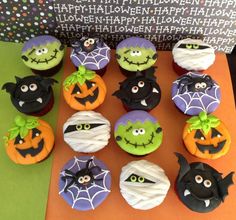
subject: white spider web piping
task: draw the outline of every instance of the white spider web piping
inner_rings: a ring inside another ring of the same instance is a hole
[[[103,196],[106,197],[106,195],[111,191],[107,188],[110,186],[106,186],[106,181],[110,172],[110,171],[102,169],[101,168],[101,172],[99,174],[95,175],[94,176],[95,179],[99,178],[103,178],[100,185],[96,183],[96,179],[89,187],[85,187],[84,189],[80,188],[74,184],[70,186],[67,190],[67,194],[69,192],[72,199],[72,208],[76,208],[76,206],[79,206],[78,202],[83,201],[88,203],[92,209],[96,209],[96,204],[92,203],[100,193],[107,194]],[[72,165],[66,169],[75,171],[78,171],[84,168],[88,160],[88,159],[83,160],[79,159],[76,157],[74,157],[74,161]],[[59,192],[60,196],[62,194],[66,195],[64,191],[66,187],[71,180],[66,179],[62,188]],[[91,157],[92,161],[89,165],[89,168],[95,166],[99,165],[94,163],[94,157],[95,156]],[[65,175],[65,171],[60,172],[60,178]],[[81,165],[81,163],[85,165],[81,168],[80,163]],[[93,191],[94,190],[97,192],[93,193]]]
[[[219,104],[220,102],[220,87],[214,81],[214,86],[210,89],[211,88],[207,88],[205,92],[191,92],[186,88],[184,88],[184,92],[179,92],[183,89],[183,85],[182,83],[179,89],[177,89],[179,82],[182,77],[174,82],[173,81],[172,94],[172,99],[175,103],[185,114],[194,115],[200,113],[201,111],[205,111],[209,113],[213,112]],[[193,73],[194,72],[190,72],[185,75],[193,76],[194,77],[199,76],[199,74]],[[207,75],[205,74],[201,74],[200,76],[203,78]],[[181,103],[177,102],[181,101]]]

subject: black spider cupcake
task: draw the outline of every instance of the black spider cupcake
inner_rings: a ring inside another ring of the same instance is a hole
[[[45,114],[50,111],[53,105],[54,101],[53,91],[51,86],[58,81],[51,78],[44,78],[40,76],[29,76],[22,78],[16,77],[16,83],[9,82],[4,84],[2,88],[6,90],[6,92],[10,93],[11,97],[12,104],[16,107],[17,110],[23,113],[31,115],[40,116]]]
[[[120,89],[113,93],[113,95],[119,98],[123,103],[124,107],[128,110],[142,110],[149,111],[159,104],[161,97],[161,91],[159,86],[156,81],[156,77],[154,75],[154,68],[150,68],[150,69],[145,71],[144,73],[138,72],[134,75],[129,77],[122,82],[120,84]]]

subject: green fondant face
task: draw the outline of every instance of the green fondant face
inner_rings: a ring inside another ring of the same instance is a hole
[[[22,59],[25,64],[29,67],[33,69],[40,70],[46,70],[54,67],[58,64],[59,64],[62,59],[64,54],[64,50],[62,44],[58,41],[53,41],[55,42],[50,42],[46,44],[42,44],[38,46],[35,46],[22,53]]]
[[[117,60],[120,66],[124,69],[130,71],[141,71],[147,69],[155,64],[157,58],[156,51],[150,48],[132,47],[128,47],[130,48],[121,48],[116,51],[116,54]]]
[[[150,153],[156,150],[160,145],[162,141],[163,133],[159,123],[154,123],[151,121],[147,120],[143,123],[139,121],[135,123],[128,121],[126,125],[120,124],[115,132],[115,138],[118,144],[122,149],[131,154],[136,155],[145,155]]]

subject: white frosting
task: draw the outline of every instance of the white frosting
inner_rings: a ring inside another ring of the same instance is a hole
[[[86,153],[95,152],[101,149],[107,145],[110,137],[110,122],[99,113],[92,111],[82,111],[76,113],[69,118],[65,123],[63,127],[64,139],[67,144],[75,151],[82,152]],[[77,125],[80,124],[103,124],[99,126],[88,130],[76,130],[71,132],[65,133],[64,133],[68,126],[71,125]]]
[[[165,174],[164,170],[157,165],[153,163],[149,162],[145,160],[141,160],[137,161],[132,161],[122,168],[122,171],[120,177],[120,187],[121,193],[124,198],[133,208],[138,209],[145,210],[150,209],[157,206],[162,203],[167,193],[170,186],[170,182],[168,178]],[[151,183],[129,182],[125,181],[131,174],[135,174],[156,183]]]
[[[205,70],[214,63],[215,59],[215,55],[214,50],[211,46],[198,39],[192,39],[188,38],[179,41],[176,43],[172,51],[174,62],[180,66],[181,67],[188,70],[198,71]],[[210,48],[202,49],[195,49],[179,48],[177,47],[181,44],[197,44],[203,46],[207,46]]]

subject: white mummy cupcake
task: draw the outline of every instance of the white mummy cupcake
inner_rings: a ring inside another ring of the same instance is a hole
[[[164,170],[157,165],[153,163],[149,162],[145,160],[140,160],[138,161],[133,161],[129,163],[125,166],[122,169],[120,177],[120,189],[122,195],[129,205],[136,209],[147,210],[155,207],[161,204],[166,196],[170,186],[170,182],[168,178],[165,174]]]
[[[213,64],[215,60],[215,52],[213,48],[213,47],[199,39],[192,39],[188,38],[179,41],[176,43],[172,51],[173,57],[173,67],[176,72],[181,75],[190,71],[201,71],[205,70]]]
[[[65,141],[74,151],[86,153],[95,152],[105,147],[108,143],[110,136],[110,122],[99,113],[92,111],[82,111],[76,113],[69,118],[65,123],[63,127],[64,139]]]

